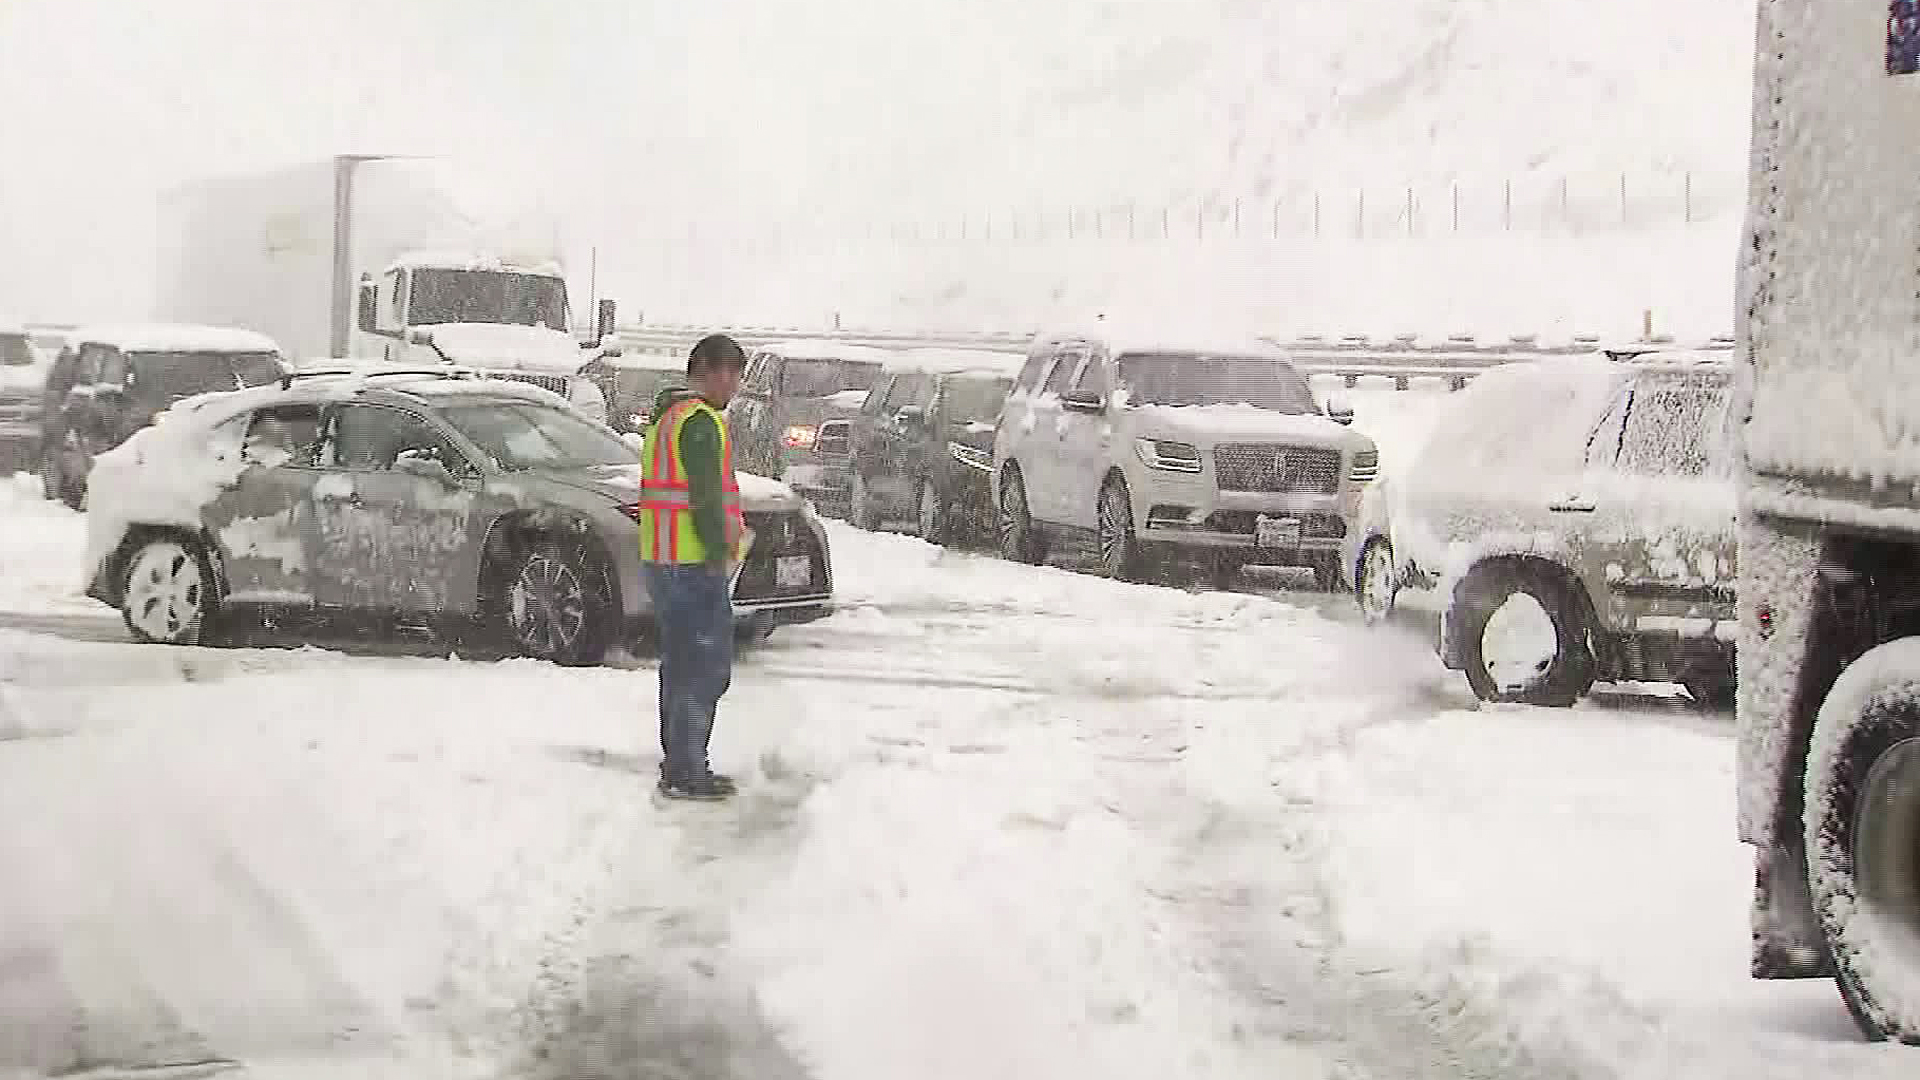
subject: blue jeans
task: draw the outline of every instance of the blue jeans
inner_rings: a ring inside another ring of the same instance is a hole
[[[728,577],[702,564],[642,563],[642,576],[656,619],[659,644],[659,718],[663,776],[670,781],[684,781],[709,775],[708,747],[719,701],[730,686],[734,646],[733,620]]]

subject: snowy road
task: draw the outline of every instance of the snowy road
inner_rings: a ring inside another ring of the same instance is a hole
[[[1727,1078],[1911,1075],[1911,1053],[1859,1045],[1829,985],[1750,983],[1745,976],[1746,850],[1733,841],[1730,721],[1618,695],[1571,711],[1482,708],[1414,636],[1363,629],[1271,596],[1157,590],[939,551],[912,539],[833,529],[844,610],[824,623],[784,631],[743,663],[716,739],[716,760],[746,785],[737,805],[658,808],[651,799],[653,674],[644,658],[589,672],[407,655],[405,649],[163,649],[115,642],[111,618],[73,595],[78,518],[0,487],[0,648],[0,1058],[0,1070],[234,1059],[260,1075],[525,1077],[534,1080],[664,1076],[833,1080],[966,1077]]]

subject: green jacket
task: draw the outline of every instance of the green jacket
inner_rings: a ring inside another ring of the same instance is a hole
[[[728,550],[721,470],[722,454],[720,429],[711,416],[697,411],[681,426],[679,451],[687,476],[694,528],[708,555],[708,565],[724,570]],[[669,407],[681,400],[697,396],[685,387],[668,387],[657,395],[648,423],[657,425]]]

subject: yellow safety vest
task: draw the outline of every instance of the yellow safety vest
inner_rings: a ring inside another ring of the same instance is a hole
[[[680,439],[685,422],[700,411],[712,416],[720,433],[722,500],[729,543],[737,547],[744,525],[737,480],[733,467],[730,436],[724,416],[696,396],[675,402],[646,430],[641,451],[643,471],[639,503],[640,556],[645,562],[691,564],[705,563],[709,555],[694,525],[691,494],[682,457]]]

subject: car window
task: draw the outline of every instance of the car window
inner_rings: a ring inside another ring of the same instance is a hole
[[[884,376],[862,402],[861,413],[867,416],[877,416],[882,415],[888,399],[896,385],[901,381],[901,375]]]
[[[400,454],[410,450],[425,451],[438,457],[451,471],[459,472],[464,463],[435,430],[418,416],[395,408],[369,405],[343,405],[335,412],[329,432],[321,449],[320,460],[329,466],[360,471],[381,471],[393,469]]]
[[[440,415],[505,470],[586,468],[609,465],[631,465],[638,461],[638,451],[603,428],[563,408],[521,401],[498,401],[462,405],[446,408]]]
[[[924,408],[927,403],[923,398],[930,397],[931,379],[926,375],[904,374],[894,378],[888,391],[884,408],[885,415],[894,415],[902,406],[919,404]]]
[[[1287,361],[1275,358],[1191,353],[1129,354],[1119,359],[1119,379],[1133,404],[1179,406],[1246,405],[1283,414],[1310,415],[1320,412],[1307,379]]]
[[[23,334],[0,334],[0,366],[32,366],[36,361],[36,355],[27,336]]]
[[[949,420],[959,423],[990,423],[996,421],[1013,382],[1009,379],[968,376],[962,376],[949,379],[943,393],[942,411]]]
[[[1073,389],[1103,395],[1107,392],[1107,381],[1103,364],[1090,357],[1078,373],[1073,384]]]
[[[817,398],[828,397],[845,391],[871,389],[884,372],[878,363],[829,359],[798,359],[787,358],[779,389],[780,396],[788,398]]]
[[[96,382],[105,385],[117,386],[127,384],[128,366],[126,355],[116,349],[105,349],[99,355]]]
[[[241,442],[241,456],[244,461],[268,467],[312,465],[322,431],[322,417],[318,405],[304,404],[263,409],[253,414]]]
[[[1031,392],[1038,386],[1052,355],[1051,347],[1038,347],[1029,355],[1014,385],[1023,392]]]
[[[1726,475],[1732,461],[1724,436],[1724,416],[1728,399],[1727,386],[1677,380],[1650,379],[1641,381],[1632,391],[1618,462],[1620,470],[1640,475],[1693,477]]]
[[[247,354],[192,352],[139,352],[130,359],[136,382],[151,390],[167,395],[182,396],[265,385],[278,379],[282,373],[278,358],[271,354]],[[100,381],[111,381],[103,375]]]
[[[770,354],[762,353],[755,356],[743,377],[742,390],[762,394],[771,393],[774,383],[774,377],[777,365],[777,358]]]
[[[1074,377],[1078,375],[1080,367],[1087,358],[1086,351],[1078,349],[1061,349],[1043,387],[1043,392],[1058,394],[1064,392],[1072,386]]]
[[[87,345],[80,351],[79,382],[83,384],[91,384],[98,381],[104,358],[111,350],[104,346],[96,345]]]
[[[1625,420],[1631,395],[1630,389],[1623,389],[1613,400],[1603,417],[1590,434],[1586,445],[1585,464],[1589,469],[1608,469],[1613,467],[1618,456],[1624,432]]]

